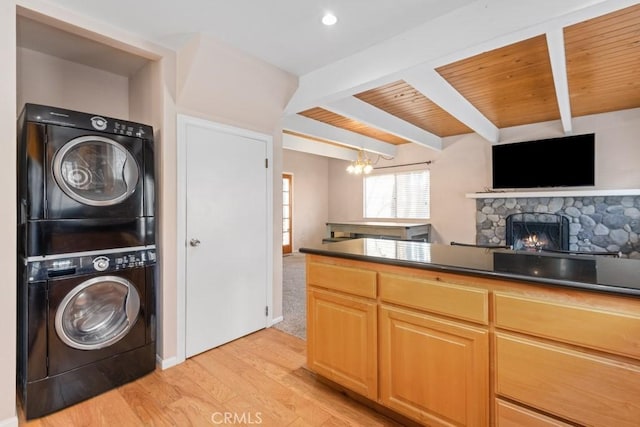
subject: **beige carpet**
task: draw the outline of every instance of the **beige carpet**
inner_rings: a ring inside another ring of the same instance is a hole
[[[306,340],[306,311],[305,266],[305,254],[294,253],[283,257],[283,316],[284,320],[273,327],[305,340]]]

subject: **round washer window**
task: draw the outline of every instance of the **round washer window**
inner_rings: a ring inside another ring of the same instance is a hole
[[[55,318],[55,329],[61,340],[71,347],[86,350],[91,350],[103,348],[113,344],[123,338],[134,325],[140,310],[140,300],[138,292],[132,284],[125,279],[114,276],[102,276],[87,280],[74,288],[63,300],[57,310]]]
[[[135,190],[140,175],[138,166],[136,161],[128,150],[116,141],[100,136],[83,136],[72,140],[63,146],[54,156],[53,173],[56,181],[65,194],[78,202],[92,206],[107,206],[119,203],[129,197]]]

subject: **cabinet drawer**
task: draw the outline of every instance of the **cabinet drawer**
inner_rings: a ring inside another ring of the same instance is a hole
[[[376,272],[374,271],[328,264],[308,262],[307,267],[307,281],[308,285],[312,285],[360,296],[371,298],[376,298]]]
[[[496,427],[571,427],[571,425],[562,422],[519,406],[496,398]]]
[[[640,315],[634,315],[586,307],[556,303],[539,299],[496,292],[495,297],[495,304],[496,326],[499,327],[592,348],[607,352],[640,359]],[[640,313],[640,303],[638,309]]]
[[[495,366],[496,372],[496,393],[571,421],[592,426],[637,427],[640,417],[640,366],[616,361],[507,334],[497,333]]]
[[[486,325],[488,324],[488,291],[484,289],[479,289],[461,286],[439,281],[415,278],[392,274],[380,273],[380,297],[384,301],[422,310],[454,317]]]

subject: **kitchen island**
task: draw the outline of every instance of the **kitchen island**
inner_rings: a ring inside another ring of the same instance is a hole
[[[308,367],[318,374],[382,406],[422,424],[436,426],[534,425],[539,426],[588,425],[599,426],[637,426],[640,414],[640,261],[602,256],[565,255],[372,239],[358,239],[301,249],[307,256],[307,317]]]

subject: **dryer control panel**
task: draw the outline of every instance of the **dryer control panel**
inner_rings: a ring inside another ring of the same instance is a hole
[[[32,282],[93,273],[100,272],[109,272],[132,268],[145,267],[156,263],[156,252],[155,245],[143,247],[118,249],[109,251],[98,251],[73,254],[60,254],[49,256],[30,257],[24,261],[27,266],[27,281]]]

